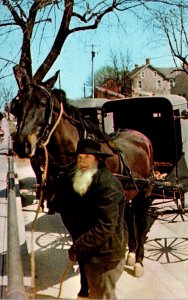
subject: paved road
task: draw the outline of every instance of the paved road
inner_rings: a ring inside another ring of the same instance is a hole
[[[133,268],[125,266],[125,270],[118,283],[117,288],[117,294],[119,299],[188,299],[188,286],[187,282],[188,274],[188,215],[184,216],[183,222],[181,216],[172,214],[158,218],[151,227],[148,233],[145,248],[145,257],[144,261],[145,271],[144,277],[140,278],[133,277]],[[35,229],[35,242],[34,246],[35,250],[36,273],[36,298],[54,298],[58,296],[60,284],[60,279],[64,270],[66,269],[69,263],[67,255],[67,250],[72,242],[57,213],[50,216],[45,213],[41,213],[38,217]],[[16,159],[15,162],[15,169],[18,174],[20,182],[20,191],[22,199],[24,220],[25,224],[25,231],[29,254],[31,252],[31,226],[36,213],[35,195],[31,187],[35,180],[33,172],[30,166],[29,161]],[[79,272],[77,264],[75,264],[64,281],[61,294],[61,299],[75,299],[79,290]],[[148,221],[153,224],[153,219],[149,218]],[[170,210],[171,204],[168,205]]]

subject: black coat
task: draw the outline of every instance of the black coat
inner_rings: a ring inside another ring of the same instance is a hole
[[[67,178],[61,201],[61,216],[64,224],[74,240],[73,249],[78,260],[93,262],[108,261],[116,261],[121,259],[125,256],[124,223],[124,215],[125,201],[123,188],[119,180],[105,167],[98,170],[98,171],[93,177],[92,183],[85,195],[81,196],[74,191],[72,187],[72,181]]]

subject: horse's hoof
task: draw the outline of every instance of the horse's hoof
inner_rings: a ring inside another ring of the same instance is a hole
[[[39,201],[36,199],[34,201],[33,199],[33,204],[38,204]]]
[[[134,269],[134,273],[135,277],[139,278],[143,276],[144,274],[144,267],[138,262],[136,262],[135,265]]]
[[[136,258],[135,257],[135,253],[131,252],[129,252],[127,257],[126,264],[126,265],[131,266],[135,266]]]
[[[77,300],[85,300],[89,299],[88,296],[88,288],[83,285],[82,285],[80,290],[78,294],[77,295]]]

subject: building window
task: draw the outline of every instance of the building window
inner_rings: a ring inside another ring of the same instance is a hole
[[[157,71],[154,71],[153,73],[153,77],[156,78],[157,76]]]
[[[161,87],[161,80],[157,80],[157,88],[160,89]]]
[[[145,72],[143,70],[141,73],[141,78],[144,78],[145,76]]]
[[[169,79],[169,87],[170,89],[175,86],[175,80],[173,79]]]
[[[142,87],[142,81],[140,79],[138,82],[137,80],[137,85],[138,89],[141,89]]]

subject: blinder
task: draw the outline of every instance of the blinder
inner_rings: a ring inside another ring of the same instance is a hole
[[[45,94],[47,98],[50,107],[46,106],[45,116],[45,120],[47,120],[47,121],[41,133],[41,135],[38,139],[37,143],[39,146],[47,140],[50,130],[50,129],[52,122],[52,117],[54,104],[54,100],[50,93],[44,86],[40,85],[33,84],[29,84],[31,87],[36,89]]]

